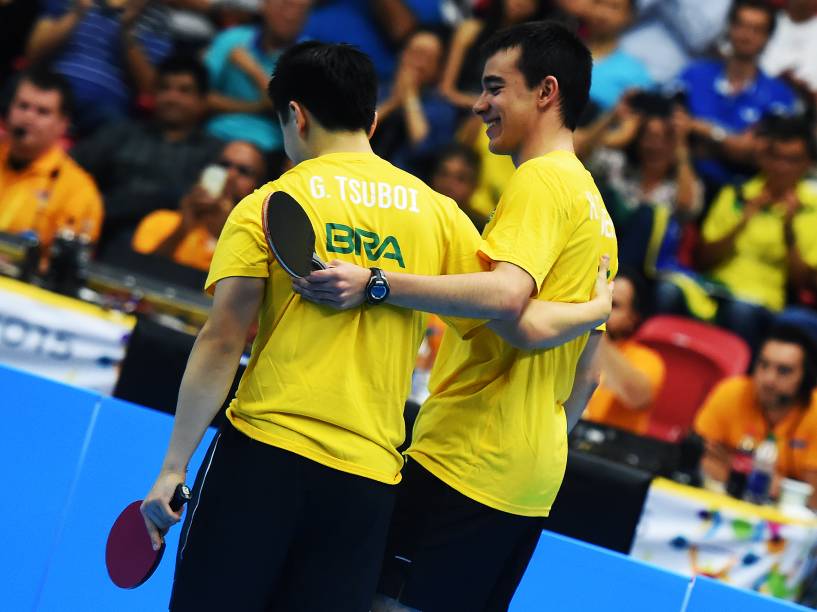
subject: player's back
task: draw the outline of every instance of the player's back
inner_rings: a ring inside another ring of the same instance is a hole
[[[325,261],[337,259],[368,267],[426,275],[477,271],[478,233],[453,201],[433,191],[421,181],[371,153],[332,153],[302,163],[239,203],[227,225],[249,228],[255,244],[266,251],[268,280],[251,360],[228,416],[247,435],[297,452],[335,468],[387,482],[396,482],[402,461],[394,449],[404,438],[402,411],[416,354],[424,332],[423,314],[387,305],[369,306],[339,312],[307,302],[292,292],[291,281],[266,248],[260,226],[262,204],[268,193],[282,189],[299,201],[311,219],[316,236],[316,253]]]

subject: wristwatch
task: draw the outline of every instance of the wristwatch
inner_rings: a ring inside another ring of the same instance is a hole
[[[372,305],[377,305],[383,303],[388,297],[390,293],[390,287],[385,275],[380,268],[370,267],[371,274],[370,278],[366,286],[365,291],[366,301]]]

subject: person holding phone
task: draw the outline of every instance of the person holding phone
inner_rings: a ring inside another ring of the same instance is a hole
[[[153,254],[171,259],[177,263],[203,270],[208,270],[221,230],[234,206],[262,184],[266,172],[264,156],[254,144],[242,141],[233,141],[226,145],[218,160],[203,170],[199,181],[183,197],[177,210],[159,210],[150,214],[141,221],[135,232],[132,243],[133,251],[145,254]]]

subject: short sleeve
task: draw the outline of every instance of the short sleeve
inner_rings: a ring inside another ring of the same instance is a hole
[[[660,355],[656,352],[648,349],[643,356],[640,364],[638,364],[641,370],[648,379],[655,400],[664,382],[665,376],[665,365]]]
[[[141,253],[147,254],[151,253],[174,231],[181,220],[180,214],[175,211],[163,210],[159,210],[151,213],[141,220],[134,233],[131,246],[134,251]]]
[[[736,213],[735,201],[736,199],[735,189],[731,186],[727,186],[721,190],[712,206],[703,223],[702,230],[702,237],[705,242],[713,242],[718,240],[725,236],[736,227],[740,220],[740,215]]]
[[[213,293],[215,283],[227,277],[242,277],[265,278],[269,277],[269,265],[273,258],[265,240],[262,225],[262,202],[269,192],[265,190],[246,197],[233,209],[221,233],[213,256],[205,286],[207,293]]]
[[[515,173],[503,194],[492,221],[486,230],[480,249],[481,254],[492,262],[507,262],[518,266],[528,272],[534,280],[537,294],[547,275],[575,229],[575,220],[572,211],[572,198],[559,185],[555,176],[549,176],[547,172],[532,166],[523,165]]]
[[[694,429],[697,433],[708,441],[729,444],[729,422],[733,405],[738,399],[734,390],[734,380],[727,380],[716,386],[706,398],[695,418]]]

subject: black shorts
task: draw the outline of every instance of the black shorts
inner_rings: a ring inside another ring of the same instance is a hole
[[[506,610],[523,575],[541,534],[543,518],[513,515],[488,507],[461,494],[428,472],[415,461],[409,459],[403,469],[403,480],[398,487],[397,499],[388,538],[378,593],[396,599],[404,605],[427,612],[470,612]]]
[[[288,451],[253,440],[227,423],[214,439],[198,474],[180,537],[170,610],[177,611],[239,610],[243,612],[270,610],[368,612],[377,583],[395,492],[393,486],[335,470]]]

